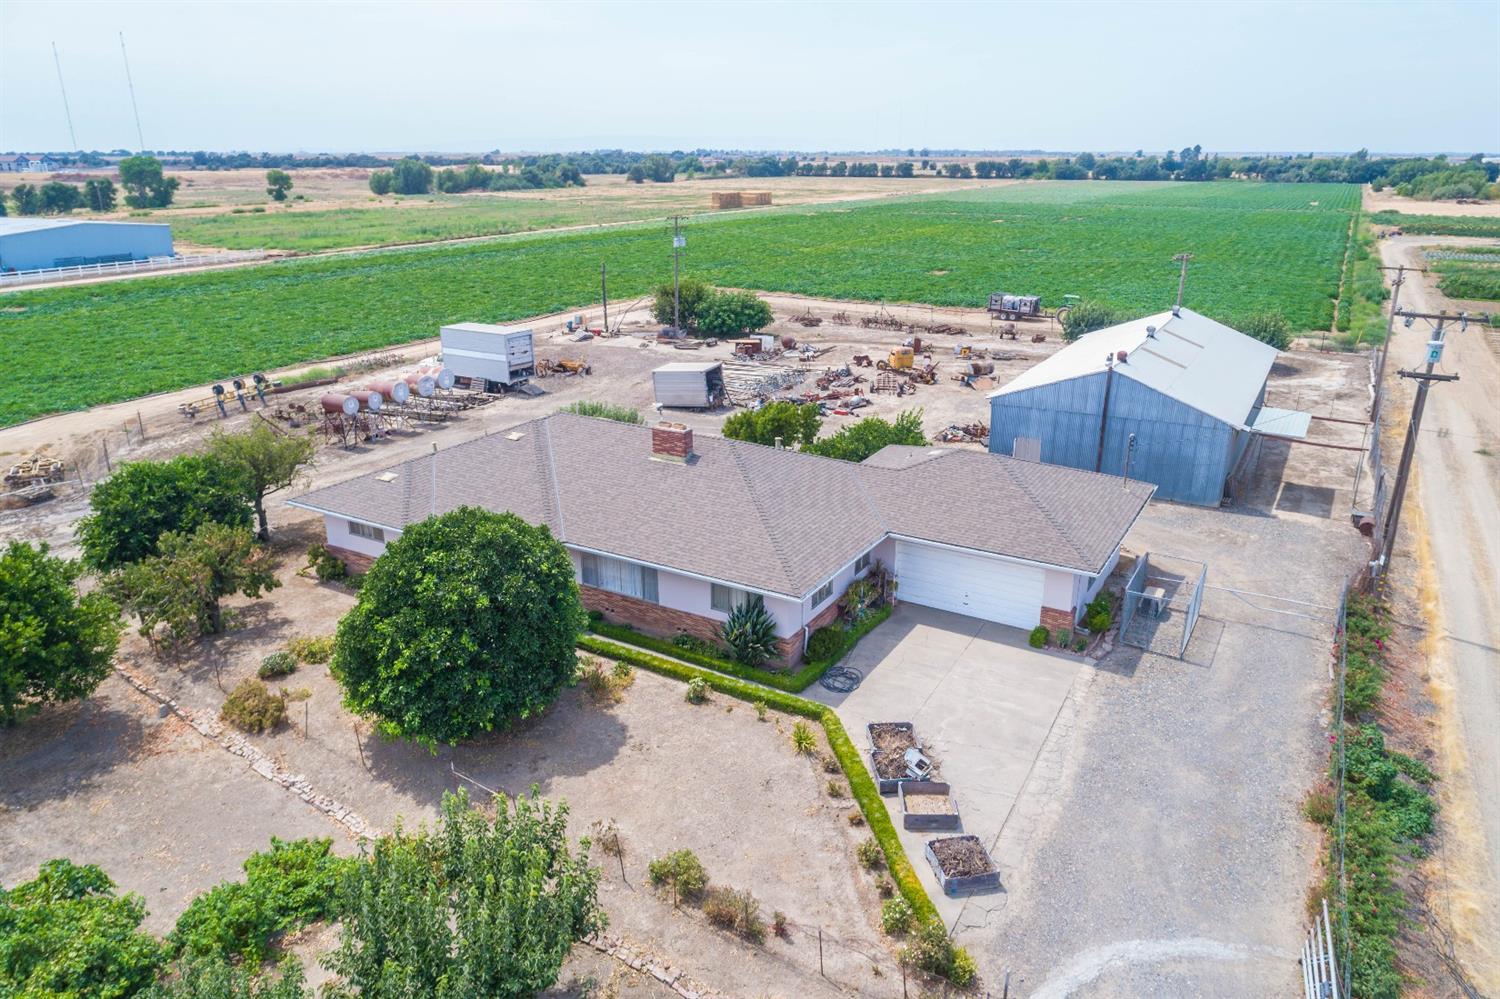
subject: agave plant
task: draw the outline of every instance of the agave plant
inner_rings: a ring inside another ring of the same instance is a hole
[[[757,595],[733,608],[720,629],[720,637],[738,663],[752,667],[757,667],[780,654],[773,616],[766,609],[760,596]]]

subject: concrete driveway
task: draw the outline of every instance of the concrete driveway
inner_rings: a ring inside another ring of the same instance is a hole
[[[940,778],[953,786],[965,833],[977,835],[990,850],[1001,872],[1002,890],[1020,857],[1006,857],[1000,834],[1025,817],[1014,808],[1044,746],[1065,713],[1076,680],[1090,668],[1080,656],[1030,649],[1023,631],[956,614],[903,604],[888,620],[868,635],[845,662],[865,675],[861,685],[850,694],[835,694],[815,684],[806,694],[834,707],[857,745],[868,747],[865,725],[880,721],[912,721],[916,736],[937,762]],[[910,859],[950,926],[965,908],[965,900],[945,898],[922,852],[926,839],[945,834],[902,831],[899,798],[885,798]],[[975,896],[972,904],[985,908],[985,896]]]

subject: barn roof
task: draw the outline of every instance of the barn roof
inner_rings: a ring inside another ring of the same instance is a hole
[[[167,228],[168,223],[151,223],[129,222],[106,219],[14,217],[0,218],[0,236],[10,236],[28,232],[71,227],[116,226]]]
[[[432,515],[466,505],[513,513],[530,522],[546,524],[565,544],[800,599],[887,535],[916,538],[1088,573],[1101,571],[1155,489],[1147,483],[978,452],[888,447],[864,465],[707,435],[696,435],[693,462],[652,461],[652,428],[562,413],[542,418],[290,499],[293,506],[398,530]]]
[[[991,399],[1104,371],[1107,359],[1124,352],[1127,359],[1114,365],[1115,374],[1124,376],[1223,422],[1244,429],[1278,353],[1277,349],[1184,307],[1177,313],[1163,312],[1089,333],[990,394]]]

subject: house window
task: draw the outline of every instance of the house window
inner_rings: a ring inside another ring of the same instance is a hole
[[[711,608],[716,611],[727,614],[742,604],[749,602],[752,598],[751,594],[743,590],[719,584],[711,584]]]
[[[812,607],[816,608],[830,598],[833,592],[833,581],[830,580],[817,589],[812,596]]]
[[[658,578],[656,569],[617,558],[583,553],[580,557],[582,582],[586,585],[653,603],[658,603]]]
[[[384,543],[385,537],[383,529],[359,522],[349,520],[348,525],[349,533],[353,536]]]
[[[854,565],[854,571],[856,575],[860,574],[870,567],[873,557],[873,549],[859,556]]]

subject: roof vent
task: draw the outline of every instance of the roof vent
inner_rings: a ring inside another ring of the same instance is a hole
[[[1146,336],[1149,338],[1154,338],[1157,331],[1157,327],[1153,325],[1149,325],[1145,327]]]
[[[376,476],[377,481],[385,483],[394,482],[398,477],[398,473],[391,471],[386,471]]]
[[[1180,317],[1180,305],[1174,305],[1171,311],[1174,317]]]
[[[505,435],[507,440],[512,441],[520,441],[525,435],[523,432],[517,431],[512,431]]]

